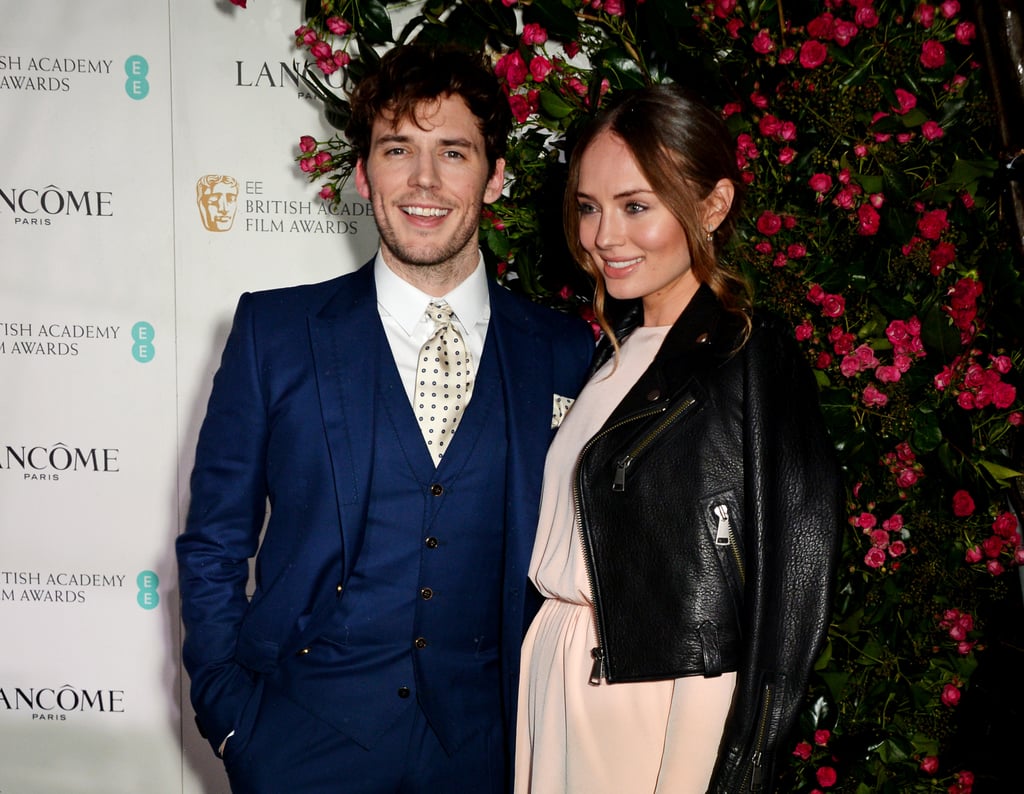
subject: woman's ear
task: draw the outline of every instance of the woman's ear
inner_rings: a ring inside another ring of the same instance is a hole
[[[706,231],[710,234],[718,227],[729,213],[735,194],[735,188],[731,180],[724,178],[719,180],[704,201],[704,212],[703,225]]]

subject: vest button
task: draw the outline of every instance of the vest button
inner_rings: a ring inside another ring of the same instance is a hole
[[[415,648],[420,649],[424,649],[427,645],[427,641],[424,637],[420,637],[415,639],[414,644]]]
[[[428,587],[425,587],[420,590],[420,595],[423,600],[430,600],[434,594],[432,589]]]
[[[432,549],[436,549],[440,543],[436,537],[429,537],[425,539],[425,544],[428,548]]]
[[[397,689],[397,693],[399,697],[404,699],[410,697],[410,688],[403,686]]]
[[[434,484],[430,485],[430,490],[431,494],[435,496],[441,496],[444,492],[444,487],[440,484]]]

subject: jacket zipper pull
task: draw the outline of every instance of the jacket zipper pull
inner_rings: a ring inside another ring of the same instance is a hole
[[[602,647],[598,646],[591,649],[591,655],[594,661],[588,683],[593,686],[599,686],[604,676],[604,652]]]
[[[623,492],[625,489],[625,481],[626,471],[633,462],[633,457],[628,454],[616,462],[616,468],[612,488],[612,492]]]
[[[756,751],[753,755],[751,760],[752,768],[752,780],[751,791],[760,791],[762,787],[763,775],[764,770],[762,765],[763,755],[761,751]]]
[[[730,541],[731,531],[727,505],[722,504],[715,507],[714,512],[718,517],[718,521],[715,539],[715,545],[729,545]]]

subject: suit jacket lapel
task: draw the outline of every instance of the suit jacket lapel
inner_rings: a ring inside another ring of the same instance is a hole
[[[540,494],[544,463],[552,434],[537,430],[550,427],[553,395],[551,350],[549,345],[540,343],[522,311],[517,309],[517,301],[502,287],[491,281],[490,292],[492,310],[490,336],[496,345],[503,386],[503,397],[507,414],[508,450],[507,478],[508,506],[506,518],[506,576],[525,581],[539,508],[536,501]]]
[[[376,404],[375,396],[376,374],[380,345],[386,343],[378,312],[372,265],[368,265],[342,280],[342,286],[317,314],[309,318],[309,330],[324,428],[330,451],[345,557],[346,575],[357,556],[363,535],[373,459],[373,438]]]

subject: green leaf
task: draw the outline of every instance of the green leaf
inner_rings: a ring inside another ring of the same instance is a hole
[[[1018,471],[988,460],[981,460],[978,464],[991,474],[1001,486],[1010,486],[1010,481],[1018,477],[1024,476],[1024,472]]]
[[[545,88],[541,91],[539,99],[539,104],[542,111],[545,115],[555,119],[561,119],[567,117],[574,111],[574,107],[563,99],[558,93]]]
[[[359,5],[359,12],[356,18],[359,25],[358,31],[368,41],[374,44],[384,44],[393,42],[392,26],[390,18],[384,4],[378,0],[363,0]]]

